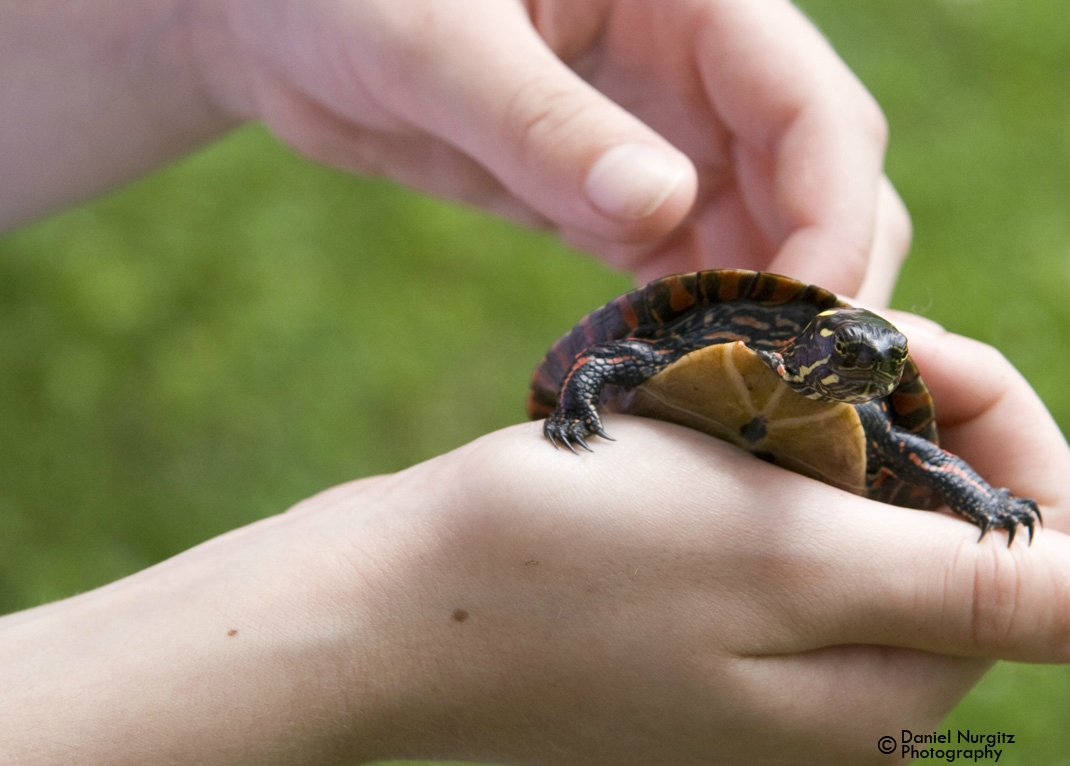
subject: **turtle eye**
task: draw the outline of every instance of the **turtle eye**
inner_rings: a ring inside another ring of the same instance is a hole
[[[837,355],[842,356],[846,353],[847,347],[845,342],[841,339],[836,339],[834,346],[834,350]]]

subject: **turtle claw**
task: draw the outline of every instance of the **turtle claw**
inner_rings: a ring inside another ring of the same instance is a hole
[[[603,428],[597,413],[592,407],[586,412],[570,414],[558,409],[545,420],[543,431],[547,439],[557,448],[562,445],[575,454],[579,454],[576,445],[589,452],[595,451],[585,440],[592,434],[613,441]]]
[[[1008,515],[1007,526],[1010,539],[1013,540],[1015,527],[1020,524],[1028,530],[1028,542],[1031,546],[1037,521],[1043,526],[1042,520],[1038,504],[1032,498],[1019,498],[1008,494],[1008,498],[1011,502],[1012,507]]]
[[[583,436],[577,429],[577,432],[572,434],[571,435],[573,441],[578,444],[584,449],[589,452],[593,452],[593,449],[588,445]]]
[[[615,441],[615,439],[606,432],[602,426],[600,420],[594,419],[593,421],[586,424],[589,430],[600,437],[609,441]]]
[[[1023,522],[1028,531],[1028,544],[1031,545],[1033,539],[1034,533],[1034,522],[1031,520],[1027,520],[1029,521]]]
[[[554,433],[554,431],[548,428],[544,427],[544,434],[551,443],[555,449],[560,449],[559,439],[564,446],[575,454],[578,454],[564,435],[560,433]]]
[[[1028,539],[1030,546],[1033,539],[1035,529],[1035,525],[1038,521],[1042,528],[1043,522],[1038,504],[1033,499],[1027,498],[1016,498],[1020,504],[1020,508],[1025,508],[1021,512],[1024,517],[1020,519],[1020,523],[1024,525],[1028,531]]]
[[[1028,544],[1032,543],[1037,523],[1044,526],[1038,505],[1033,499],[1016,497],[1008,489],[1001,489],[992,508],[978,515],[974,520],[981,530],[980,541],[990,529],[999,528],[1006,530],[1008,534],[1008,548],[1013,544],[1019,526],[1025,527],[1028,534]]]

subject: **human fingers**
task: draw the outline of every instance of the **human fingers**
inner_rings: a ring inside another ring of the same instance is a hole
[[[843,761],[850,764],[887,763],[887,759],[874,745],[886,734],[903,730],[936,731],[958,701],[978,682],[993,663],[987,660],[957,657],[895,647],[854,644],[828,647],[805,652],[749,657],[740,663],[738,671],[761,704],[766,716],[790,731],[822,732],[828,740],[823,753],[843,752]]]
[[[1048,529],[1027,546],[1022,539],[1010,549],[1001,534],[991,534],[979,541],[977,528],[945,513],[929,513],[875,503],[763,464],[733,468],[750,476],[749,503],[766,510],[783,508],[765,530],[764,546],[754,557],[758,565],[750,576],[758,589],[754,597],[765,595],[769,615],[779,615],[781,635],[800,642],[790,646],[790,651],[846,644],[882,644],[960,656],[1058,662],[1070,660],[1070,538]],[[752,635],[777,636],[779,630],[770,629]],[[780,653],[788,648],[782,645],[760,653]]]
[[[693,199],[695,180],[690,160],[648,127],[586,83],[557,58],[515,4],[491,2],[475,15],[467,8],[462,21],[451,24],[443,18],[441,39],[421,40],[415,30],[407,30],[406,54],[416,51],[426,66],[408,65],[408,87],[385,89],[397,94],[396,108],[404,117],[475,158],[510,190],[561,228],[579,228],[605,239],[644,239],[665,233],[684,217]]]
[[[887,131],[886,121],[875,101],[809,21],[786,0],[765,0],[756,3],[724,2],[706,4],[702,30],[696,38],[702,52],[698,61],[705,84],[716,111],[735,135],[739,182],[749,208],[757,214],[770,239],[783,243],[769,268],[853,296],[865,279],[873,240]]]
[[[427,193],[467,203],[531,228],[550,228],[552,224],[504,187],[492,173],[466,153],[445,142],[416,131],[402,131],[365,126],[339,116],[299,90],[277,80],[259,90],[259,106],[268,117],[272,129],[283,141],[312,159],[362,175],[383,176]]]
[[[377,163],[395,177],[406,141],[374,142],[375,135],[425,140],[435,147],[443,172],[432,184],[417,175],[418,187],[481,203],[469,177],[476,166],[535,213],[525,217],[546,219],[563,228],[574,227],[609,240],[658,237],[676,225],[690,208],[695,192],[695,171],[690,161],[654,131],[585,82],[558,58],[538,34],[522,2],[435,0],[346,2],[339,0],[259,2],[230,0],[228,20],[238,44],[251,60],[248,77],[252,110],[297,148],[320,159],[354,168]],[[447,171],[460,167],[465,173],[456,189],[450,184]],[[492,184],[485,184],[498,202],[502,196]]]
[[[480,471],[479,492],[492,492],[497,507],[513,496],[510,525],[540,529],[541,546],[579,570],[594,565],[627,580],[630,603],[646,603],[651,613],[632,627],[684,624],[701,640],[739,657],[785,654],[847,644],[877,644],[961,656],[1052,662],[1070,661],[1070,537],[1046,529],[1028,546],[1023,536],[1009,549],[1001,532],[978,539],[978,528],[948,514],[912,510],[870,501],[777,467],[706,435],[659,421],[610,415],[605,424],[618,441],[596,445],[596,454],[577,457],[543,443],[531,426],[498,435],[491,461],[505,460],[506,468]],[[535,476],[538,481],[524,491],[517,486]],[[653,587],[653,602],[639,595]],[[512,437],[513,448],[499,440]]]
[[[1009,549],[1001,535],[989,535],[979,541],[976,529],[943,513],[927,513],[855,500],[830,510],[828,504],[812,532],[782,549],[777,568],[781,576],[795,575],[787,600],[779,604],[782,626],[788,626],[796,650],[840,644],[872,644],[903,647],[958,656],[1060,663],[1070,661],[1070,537],[1047,529],[1029,545],[1017,543]],[[766,653],[778,653],[774,644]]]
[[[519,3],[483,2],[460,8],[451,3],[420,3],[422,14],[396,14],[383,24],[394,43],[382,46],[372,85],[379,98],[404,120],[472,156],[514,194],[561,227],[576,227],[608,239],[648,238],[664,234],[684,217],[695,195],[695,171],[689,159],[643,123],[597,91],[565,65],[542,40]]]
[[[876,504],[773,466],[694,430],[641,418],[606,416],[617,442],[595,444],[596,453],[579,456],[549,447],[534,422],[499,431],[396,476],[392,518],[411,506],[420,510],[414,533],[431,543],[418,568],[436,574],[402,596],[422,622],[403,635],[431,637],[439,651],[460,652],[433,667],[464,671],[447,685],[454,693],[490,701],[488,711],[524,710],[525,732],[535,720],[554,733],[559,752],[580,752],[585,763],[643,763],[668,745],[696,755],[678,762],[711,762],[742,751],[770,762],[811,762],[798,753],[821,752],[821,761],[858,763],[888,723],[927,728],[984,672],[984,659],[962,660],[962,655],[996,654],[1050,659],[1070,654],[1052,635],[1059,627],[1037,615],[1036,600],[1015,614],[1013,636],[984,618],[1005,616],[1007,592],[978,581],[977,594],[997,597],[975,609],[954,558],[964,544],[1006,556],[1006,547],[977,545],[975,529],[954,518]],[[588,756],[592,730],[619,747]],[[870,741],[842,736],[843,721],[857,722]],[[653,731],[632,738],[637,723],[653,719],[669,722]],[[592,719],[589,697],[613,701]],[[511,682],[503,705],[497,662]],[[478,740],[479,715],[467,729]],[[394,620],[397,604],[381,611]]]
[[[909,251],[912,238],[912,226],[907,208],[891,183],[885,175],[881,180],[878,196],[874,236],[863,282],[855,297],[860,303],[878,307],[887,306],[891,298],[900,269]]]
[[[763,575],[789,584],[777,600],[781,632],[769,628],[763,635],[810,642],[789,649],[852,643],[892,645],[953,655],[1061,663],[1070,659],[1070,538],[1065,535],[1068,504],[1064,478],[1070,470],[1070,453],[1061,434],[1030,387],[993,348],[952,334],[920,331],[900,321],[910,337],[912,352],[932,390],[945,446],[964,457],[990,482],[1038,500],[1048,524],[1028,545],[1020,535],[1009,549],[1001,532],[978,539],[978,529],[946,513],[928,513],[881,504],[847,495],[815,482],[801,482],[772,467],[754,466],[747,470],[770,475],[754,482],[754,503],[771,507],[791,496],[791,512],[781,517],[763,555],[768,563]],[[760,652],[779,653],[787,647],[775,643]],[[757,578],[758,587],[771,594],[774,590]]]
[[[1056,424],[1029,385],[998,351],[982,343],[946,332],[927,320],[892,311],[891,317],[908,335],[912,354],[932,392],[943,446],[963,457],[994,486],[1008,486],[1017,494],[1038,500],[1048,525],[1028,546],[1018,542],[1008,550],[1000,533],[977,540],[977,529],[945,514],[929,514],[848,498],[823,498],[831,489],[810,483],[804,492],[796,491],[794,508],[812,523],[776,539],[771,556],[777,563],[779,577],[795,586],[785,604],[784,624],[816,628],[815,643],[878,643],[957,655],[1064,663],[1070,655],[1070,538],[1056,530],[1067,531],[1070,508],[1064,477],[1070,474],[1070,451]]]

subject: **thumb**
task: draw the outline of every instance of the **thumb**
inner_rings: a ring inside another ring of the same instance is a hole
[[[560,227],[580,230],[596,237],[614,240],[642,240],[665,234],[682,220],[693,203],[697,185],[696,171],[688,158],[646,125],[584,81],[555,55],[540,37],[518,3],[480,3],[479,13],[443,14],[417,32],[424,39],[408,40],[402,58],[409,58],[403,74],[406,87],[390,89],[389,97],[405,119],[465,152],[491,172],[510,191]],[[411,61],[415,48],[419,61]]]

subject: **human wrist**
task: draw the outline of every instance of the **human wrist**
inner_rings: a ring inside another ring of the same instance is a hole
[[[317,518],[288,513],[225,535],[146,571],[80,596],[0,620],[0,689],[0,750],[26,766],[72,759],[88,766],[172,761],[229,764],[278,762],[321,764],[364,762],[389,755],[403,746],[387,737],[405,729],[395,716],[424,690],[400,687],[420,677],[397,666],[397,653],[390,651],[390,621],[406,624],[401,606],[377,618],[371,613],[407,585],[393,576],[392,547],[381,545],[374,524],[363,524],[365,497],[348,501],[344,514],[326,511]],[[338,544],[342,522],[362,540],[356,548]],[[361,562],[345,558],[359,551],[370,556]]]

